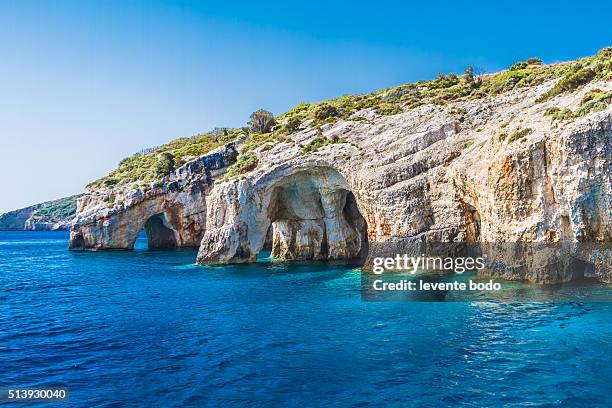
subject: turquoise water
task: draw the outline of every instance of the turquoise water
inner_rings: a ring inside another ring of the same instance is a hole
[[[68,234],[63,232],[0,232],[0,387],[65,385],[71,388],[70,403],[53,406],[109,407],[120,406],[354,406],[484,407],[488,406],[573,407],[612,407],[610,392],[612,337],[612,303],[536,303],[532,304],[363,302],[360,297],[360,275],[347,266],[306,265],[289,267],[276,263],[211,268],[194,266],[195,251],[147,251],[142,239],[134,252],[73,253],[66,250]]]

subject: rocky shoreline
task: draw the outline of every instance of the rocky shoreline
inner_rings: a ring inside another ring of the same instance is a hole
[[[60,199],[42,203],[5,213],[0,215],[0,231],[46,231],[69,230],[76,213],[76,200],[82,196],[82,194],[72,196]]]
[[[590,92],[612,92],[612,83],[605,78],[542,101],[558,83],[557,79],[493,96],[441,105],[427,104],[386,116],[367,108],[356,111],[350,117],[319,125],[305,120],[285,140],[251,149],[258,165],[238,177],[227,177],[227,170],[241,158],[245,140],[231,142],[176,169],[160,181],[141,186],[90,186],[78,203],[78,212],[71,229],[71,250],[131,249],[139,231],[146,229],[150,247],[198,247],[198,264],[218,264],[254,262],[260,250],[271,247],[274,257],[298,260],[334,260],[364,257],[370,244],[391,243],[400,239],[415,242],[473,242],[612,243],[611,211],[612,205],[612,105],[570,120],[552,120],[549,112],[564,109],[577,110]],[[535,270],[518,274],[515,278],[542,283],[564,282],[575,278],[570,270],[545,272]],[[583,275],[612,283],[609,251]],[[305,147],[322,138],[333,141],[305,154]],[[489,274],[512,278],[511,274],[489,270]],[[547,260],[555,261],[553,253]]]

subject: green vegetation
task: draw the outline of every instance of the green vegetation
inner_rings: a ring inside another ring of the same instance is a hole
[[[467,141],[466,141],[464,145],[464,149],[465,149],[469,148],[475,144],[475,141],[473,140],[469,140]]]
[[[104,201],[106,202],[107,206],[107,208],[113,208],[114,204],[115,204],[116,198],[114,194],[112,194],[107,197],[106,197]]]
[[[315,152],[322,147],[333,144],[348,143],[346,139],[335,136],[331,138],[325,137],[320,130],[319,130],[315,138],[310,141],[307,145],[302,148],[301,154],[304,155]]]
[[[529,65],[543,65],[543,61],[539,58],[527,58],[527,60],[525,62]]]
[[[277,131],[273,132],[261,134],[257,133],[250,134],[246,139],[242,147],[240,153],[244,154],[266,144],[274,144],[288,141],[289,140],[286,136],[282,131]]]
[[[366,118],[362,116],[357,116],[352,118],[353,121],[362,122],[370,124],[374,123],[373,121]]]
[[[110,187],[135,182],[151,182],[159,180],[174,168],[179,167],[190,159],[203,155],[216,148],[246,135],[243,129],[219,129],[192,137],[186,137],[175,139],[169,143],[144,153],[138,153],[121,161],[116,169],[106,176],[93,182],[88,186],[103,186]]]
[[[322,103],[314,107],[313,113],[314,119],[320,122],[326,122],[340,115],[338,108],[328,103]]]
[[[172,153],[166,152],[162,152],[164,153],[159,154],[155,163],[154,168],[155,174],[160,178],[170,174],[175,168],[175,162],[174,157]]]
[[[465,115],[467,112],[467,110],[463,108],[457,107],[452,107],[449,111],[448,113],[452,115]]]
[[[527,60],[514,63],[508,70],[513,71],[522,70],[527,68],[531,65],[543,65],[543,63],[541,59],[537,58],[528,58]]]
[[[513,143],[513,142],[524,138],[533,132],[531,128],[524,128],[526,129],[518,130],[516,131],[511,134],[508,140],[508,143]]]
[[[128,183],[156,181],[188,160],[202,155],[230,141],[245,140],[240,155],[246,155],[256,148],[289,141],[288,135],[295,132],[306,123],[310,126],[318,126],[342,119],[347,120],[360,110],[369,108],[382,115],[393,115],[427,104],[442,106],[453,102],[464,101],[491,96],[521,88],[539,85],[549,80],[559,79],[558,83],[538,101],[544,101],[562,93],[569,92],[593,80],[612,79],[612,46],[601,50],[594,56],[567,63],[544,65],[539,58],[531,58],[514,64],[507,70],[496,74],[477,75],[472,67],[468,67],[462,75],[452,74],[438,74],[436,79],[406,84],[366,94],[344,96],[316,103],[302,103],[276,118],[268,111],[258,110],[251,115],[248,129],[221,129],[192,137],[180,138],[150,151],[137,154],[122,161],[117,168],[107,176],[90,184],[96,186],[114,186]],[[604,93],[591,96],[575,114],[580,115],[601,109],[611,101]],[[317,136],[301,153],[306,154],[330,143],[340,143]],[[255,162],[252,154],[240,160],[241,166],[251,165]],[[508,138],[509,142],[525,137],[512,135]],[[450,114],[463,114],[460,108],[449,111]],[[570,112],[557,113],[566,117]],[[359,117],[351,120],[368,121]]]
[[[378,114],[385,115],[394,115],[402,112],[402,109],[398,106],[394,104],[387,103],[383,103],[378,106],[376,110]]]
[[[597,89],[593,89],[586,94],[582,100],[578,109],[574,112],[568,108],[550,107],[545,110],[544,115],[551,116],[551,121],[560,120],[568,120],[577,117],[584,116],[591,112],[603,111],[612,101],[612,92],[604,91]]]
[[[254,112],[250,115],[250,120],[248,124],[250,132],[255,133],[267,133],[271,131],[276,122],[272,113],[266,110],[261,109]]]
[[[526,62],[522,61],[514,63],[512,66],[509,67],[509,71],[514,71],[521,70],[527,68],[529,64]]]
[[[284,126],[283,127],[283,131],[288,134],[290,134],[296,131],[297,131],[301,124],[301,120],[297,117],[292,117],[288,118]]]
[[[56,222],[74,217],[76,213],[76,200],[83,195],[75,195],[68,197],[43,203],[41,207],[34,212],[33,217],[37,222]]]
[[[552,108],[547,108],[544,113],[544,115],[549,116],[551,116],[551,120],[553,121],[558,120],[566,120],[570,119],[574,117],[574,114],[572,110],[568,108],[565,108],[561,109],[557,107],[550,107]]]
[[[506,132],[503,132],[499,134],[498,139],[500,142],[504,141],[507,137],[508,136]]]
[[[597,55],[569,63],[556,64],[547,66],[538,58],[531,58],[515,63],[506,71],[488,75],[475,75],[473,67],[468,67],[463,75],[449,74],[440,74],[433,80],[407,84],[363,95],[349,95],[313,104],[303,103],[278,117],[279,121],[291,122],[290,129],[295,128],[297,123],[312,119],[315,125],[333,122],[338,118],[347,119],[361,109],[370,108],[383,115],[391,115],[426,104],[444,105],[450,102],[486,97],[525,87],[535,86],[556,78],[561,78],[558,84],[547,94],[545,99],[573,89],[594,79],[612,78],[612,46],[599,51]]]
[[[598,51],[596,55],[598,56],[596,57],[607,58],[611,58],[612,56],[612,47],[605,47]]]
[[[603,91],[599,89],[594,89],[589,91],[582,100],[580,106],[576,111],[575,115],[578,117],[583,116],[591,112],[602,111],[606,109],[607,105],[612,102],[612,92],[607,91]]]
[[[229,167],[225,177],[229,179],[233,178],[248,172],[255,169],[258,164],[258,160],[256,154],[253,152],[249,152],[242,154],[240,154],[237,160],[233,165]]]
[[[594,79],[596,74],[593,70],[589,69],[578,68],[577,70],[569,72],[564,76],[561,79],[554,87],[540,98],[537,100],[540,102],[545,101],[557,95],[577,89],[578,87],[587,83]]]

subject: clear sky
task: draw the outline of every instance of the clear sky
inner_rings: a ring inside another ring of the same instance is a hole
[[[551,62],[591,55],[602,47],[612,45],[611,1],[515,1],[511,2],[475,1],[317,1],[142,1],[50,1],[0,0],[0,212],[80,192],[88,182],[106,174],[123,158],[143,148],[158,145],[180,136],[189,136],[218,126],[243,126],[252,111],[263,107],[278,115],[302,101],[315,101],[350,93],[360,93],[432,77],[439,72],[461,72],[470,64],[490,73],[532,56]]]

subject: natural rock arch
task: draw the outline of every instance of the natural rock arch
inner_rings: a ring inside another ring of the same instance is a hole
[[[144,227],[147,237],[149,249],[173,249],[178,247],[177,238],[177,231],[169,223],[164,213],[160,213],[152,216],[145,222]]]
[[[322,171],[312,172],[305,170],[284,177],[272,188],[267,212],[272,228],[272,256],[277,258],[302,260],[354,259],[359,257],[363,252],[367,252],[367,233],[365,221],[358,209],[354,195],[345,183],[328,183],[332,170],[326,169]],[[340,178],[339,173],[333,177]]]
[[[137,237],[144,228],[147,233],[149,248],[197,248],[204,234],[205,220],[205,201],[200,194],[201,199],[196,207],[192,206],[188,207],[181,202],[165,200],[160,196],[151,198],[131,206],[118,210],[112,209],[101,217],[79,225],[71,230],[70,248],[75,250],[98,249],[120,249],[133,250]]]
[[[133,208],[129,216],[130,222],[127,227],[123,229],[124,239],[124,244],[126,249],[133,249],[137,238],[144,228],[147,238],[147,244],[149,249],[174,249],[178,248],[189,247],[184,238],[186,232],[183,227],[184,221],[178,207],[170,208],[166,208],[155,203],[149,203],[149,205]]]
[[[234,163],[238,154],[234,143],[228,143],[198,158],[188,162],[161,180],[131,189],[126,185],[119,185],[111,189],[103,187],[89,187],[86,195],[78,200],[78,213],[72,225],[69,249],[78,250],[132,249],[138,235],[151,217],[163,213],[162,225],[173,230],[177,248],[198,248],[205,231],[207,215],[206,211],[207,205],[206,198],[214,185],[214,180],[225,172],[228,166]]]
[[[292,260],[345,260],[361,258],[367,256],[367,223],[363,216],[354,193],[344,177],[333,167],[316,163],[304,163],[299,166],[281,166],[252,181],[247,179],[232,183],[216,191],[216,197],[209,198],[208,214],[215,214],[215,218],[209,218],[197,261],[202,264],[253,262],[269,240],[269,232],[272,228],[272,253],[274,257]],[[221,205],[221,200],[229,200],[230,204],[224,203],[228,210],[221,213],[213,208]]]

